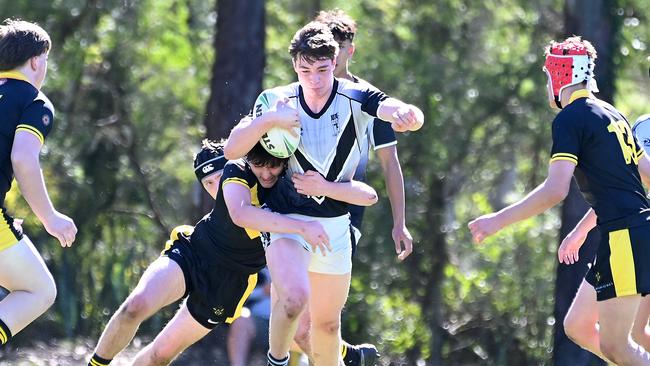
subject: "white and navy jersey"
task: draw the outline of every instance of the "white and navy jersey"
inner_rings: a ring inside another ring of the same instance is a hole
[[[369,152],[371,148],[374,151],[387,147],[396,145],[397,141],[395,133],[390,123],[377,118],[376,118],[368,125],[368,138],[363,140],[361,146],[361,154],[360,161],[353,177],[354,180],[366,182],[366,170],[369,157]],[[377,89],[374,86],[365,80],[353,75],[354,82]]]
[[[329,181],[336,182],[347,182],[351,180],[361,157],[363,141],[368,138],[368,127],[377,115],[378,106],[388,96],[372,86],[335,78],[332,93],[320,113],[313,113],[307,105],[299,83],[293,83],[282,87],[274,88],[272,92],[293,101],[299,110],[299,116],[301,124],[301,139],[297,151],[290,157],[287,174],[300,173],[310,170],[317,171]],[[282,213],[296,213],[316,217],[336,217],[348,213],[347,203],[338,201],[325,197],[304,197],[296,203],[296,195],[289,192],[294,188],[289,180],[281,180],[276,185],[285,196],[290,195],[292,199],[285,199],[286,204],[280,204],[281,200],[271,199],[269,205],[274,211]]]

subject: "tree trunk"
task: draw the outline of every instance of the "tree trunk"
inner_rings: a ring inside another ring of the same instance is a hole
[[[600,91],[598,98],[611,102],[615,93],[614,87],[615,75],[613,67],[613,54],[617,48],[616,35],[619,31],[620,27],[615,15],[614,3],[602,0],[567,0],[564,7],[565,21],[565,35],[579,35],[593,44],[597,52],[595,73]],[[593,261],[599,240],[597,232],[591,232],[581,250],[579,263],[571,266],[559,265],[557,271],[554,315],[556,320],[555,327],[553,360],[556,365],[583,365],[606,364],[588,351],[583,350],[567,338],[563,328],[563,319],[587,270],[587,263]],[[582,197],[574,181],[572,184],[569,194],[562,208],[562,223],[560,234],[560,240],[574,227],[587,210],[588,206]]]
[[[233,0],[217,0],[217,13],[216,32],[214,44],[216,56],[212,71],[211,88],[211,94],[206,109],[205,124],[208,138],[213,139],[226,138],[234,125],[238,122],[240,118],[248,113],[261,89],[262,85],[265,62],[265,14],[264,1],[260,0],[241,1]],[[201,214],[206,212],[212,208],[212,201],[208,195],[203,194]]]

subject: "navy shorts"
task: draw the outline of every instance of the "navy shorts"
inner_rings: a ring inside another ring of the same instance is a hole
[[[192,317],[203,326],[210,329],[221,323],[230,323],[240,316],[245,301],[250,295],[257,283],[257,274],[243,274],[216,264],[208,264],[200,260],[201,255],[211,255],[207,253],[199,253],[192,247],[190,239],[192,231],[192,226],[179,226],[173,230],[161,255],[169,258],[174,261],[180,266],[184,276],[187,290],[183,296],[188,298],[186,304]]]

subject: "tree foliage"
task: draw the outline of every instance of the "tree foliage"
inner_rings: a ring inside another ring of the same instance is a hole
[[[405,177],[408,226],[415,239],[415,253],[403,263],[397,263],[390,232],[392,225],[386,195],[367,211],[342,332],[351,342],[378,342],[386,362],[411,365],[424,360],[429,364],[491,365],[549,363],[553,329],[561,321],[552,317],[559,221],[557,210],[507,229],[479,248],[472,244],[465,224],[472,217],[505,206],[541,182],[546,172],[553,114],[547,104],[542,50],[547,41],[562,35],[562,0],[419,1],[415,0],[355,1],[324,0],[307,4],[288,0],[266,1],[266,23],[264,87],[295,81],[286,47],[295,31],[314,15],[314,9],[340,7],[358,20],[357,49],[350,70],[393,96],[422,107],[426,117],[425,129],[398,137],[400,159]],[[46,259],[60,290],[55,306],[24,333],[34,336],[47,325],[48,336],[98,336],[107,320],[137,282],[144,269],[158,255],[171,228],[198,217],[199,191],[189,163],[205,132],[204,123],[214,60],[218,56],[213,40],[217,15],[215,3],[195,0],[58,0],[47,2],[0,0],[4,15],[37,21],[51,32],[54,44],[45,89],[57,108],[56,127],[47,140],[42,161],[50,193],[57,208],[75,218],[80,231],[75,247],[63,250],[45,233],[16,190],[8,197],[6,205],[16,217],[24,217],[26,230]],[[648,110],[647,46],[650,36],[647,8],[641,0],[618,1],[615,17],[623,24],[614,58],[617,77],[615,104],[632,119]],[[379,164],[370,164],[369,182],[381,192],[384,185]],[[153,335],[170,315],[167,311],[144,325],[143,332]]]

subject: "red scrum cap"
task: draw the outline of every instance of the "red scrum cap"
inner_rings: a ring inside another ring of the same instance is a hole
[[[578,84],[583,82],[587,82],[587,88],[592,91],[598,91],[593,78],[594,63],[588,48],[582,43],[578,37],[574,37],[560,43],[552,42],[546,52],[546,57],[543,69],[546,73],[549,80],[548,87],[549,97],[551,95],[560,109],[560,98],[561,92],[565,87]]]

